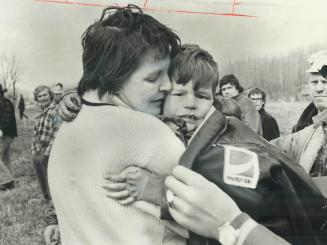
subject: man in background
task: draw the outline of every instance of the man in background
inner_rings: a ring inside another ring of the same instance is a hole
[[[312,102],[318,112],[317,116],[312,117],[313,124],[297,132],[284,137],[281,137],[272,141],[275,144],[283,151],[290,155],[313,177],[327,176],[327,71],[327,51],[320,51],[310,56],[308,60],[311,66],[307,71],[309,75],[308,85],[310,89]]]
[[[262,136],[262,127],[259,115],[253,102],[249,99],[245,93],[243,93],[244,89],[241,86],[237,78],[232,74],[226,75],[219,81],[220,94],[225,98],[231,98],[237,101],[241,108],[242,116],[242,121],[244,122],[258,134]]]
[[[14,107],[11,101],[4,97],[4,90],[0,83],[0,190],[4,190],[9,189],[14,187],[13,169],[11,160],[10,159],[10,147],[13,141],[14,137],[17,137],[17,130],[15,114]]]
[[[265,110],[266,98],[266,93],[262,90],[258,88],[255,88],[250,91],[248,95],[255,105],[256,109],[258,112],[260,116],[263,134],[263,138],[264,138],[269,141],[276,138],[280,137],[280,134],[278,125],[276,119],[269,113]]]
[[[28,118],[28,116],[24,113],[25,111],[25,101],[23,96],[21,93],[20,97],[19,104],[18,103],[19,115],[20,119],[23,120],[23,118],[29,119]]]

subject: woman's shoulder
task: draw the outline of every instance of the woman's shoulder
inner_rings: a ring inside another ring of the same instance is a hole
[[[93,120],[95,124],[101,125],[102,128],[111,130],[113,126],[114,127],[118,127],[122,130],[131,131],[137,131],[141,134],[144,132],[153,132],[170,131],[168,127],[155,116],[144,113],[126,108],[119,107],[115,106],[104,106],[100,108],[84,108],[83,116],[79,118],[80,114],[77,119],[84,120],[87,118],[89,122]]]
[[[158,118],[155,116],[140,112],[127,109],[124,110],[123,120],[126,122],[127,126],[130,126],[134,128],[144,132],[144,131],[148,132],[150,131],[154,133],[167,132],[172,133],[172,132],[169,127]]]

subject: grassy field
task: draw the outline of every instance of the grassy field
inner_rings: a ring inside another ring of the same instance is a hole
[[[14,189],[0,192],[0,245],[35,245],[44,244],[43,239],[43,231],[45,224],[43,218],[47,205],[43,198],[35,176],[31,161],[31,156],[29,149],[32,138],[32,121],[30,120],[23,125],[21,121],[17,117],[19,136],[15,141],[12,147],[12,158],[14,166],[16,185]],[[308,103],[306,102],[271,102],[267,104],[267,109],[278,121],[282,134],[288,134],[302,111]],[[30,109],[26,111],[31,119],[35,113],[35,109]]]
[[[0,245],[35,245],[44,244],[42,235],[45,224],[43,218],[45,210],[47,206],[42,196],[40,188],[37,181],[31,161],[31,154],[29,150],[32,138],[32,128],[33,124],[31,120],[25,121],[25,126],[16,116],[17,120],[19,137],[14,142],[12,146],[12,159],[14,167],[15,179],[15,189],[0,192]],[[31,109],[26,112],[31,119],[36,111]]]

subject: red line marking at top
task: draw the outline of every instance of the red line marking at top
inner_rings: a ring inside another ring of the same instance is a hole
[[[235,1],[237,0],[233,0],[232,7],[232,14],[236,13],[235,12]]]
[[[143,7],[146,8],[147,6],[148,0],[145,0],[144,3]]]
[[[225,13],[212,12],[194,11],[182,10],[164,9],[160,9],[148,8],[144,8],[142,9],[150,11],[167,12],[183,13],[188,14],[200,14],[207,15],[224,16],[231,16],[246,17],[255,18],[258,16],[254,16],[245,14]]]
[[[222,13],[214,12],[194,11],[183,10],[167,9],[158,9],[145,7],[141,8],[146,11],[166,12],[173,13],[195,14],[209,15],[218,16],[228,16],[241,17],[256,18],[257,16],[250,15],[246,14],[236,14],[234,11],[234,3],[233,5],[233,12],[231,13]],[[52,3],[67,4],[84,6],[103,7],[107,7],[108,5],[103,4],[89,3],[73,2],[69,2],[68,0],[33,0],[37,2],[48,3]],[[145,4],[147,4],[147,0],[146,0]],[[116,6],[121,6],[117,4],[116,4]]]
[[[64,1],[60,0],[33,0],[37,2],[50,3],[57,3],[64,4],[77,5],[86,6],[101,7],[105,7],[109,5],[102,4],[88,3],[74,2],[70,2],[67,0]]]

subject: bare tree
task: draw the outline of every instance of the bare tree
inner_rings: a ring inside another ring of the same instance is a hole
[[[14,104],[15,106],[16,94],[16,84],[19,80],[22,70],[17,58],[16,54],[9,54],[4,53],[0,58],[0,77],[1,77],[4,89],[8,89],[12,87]]]

